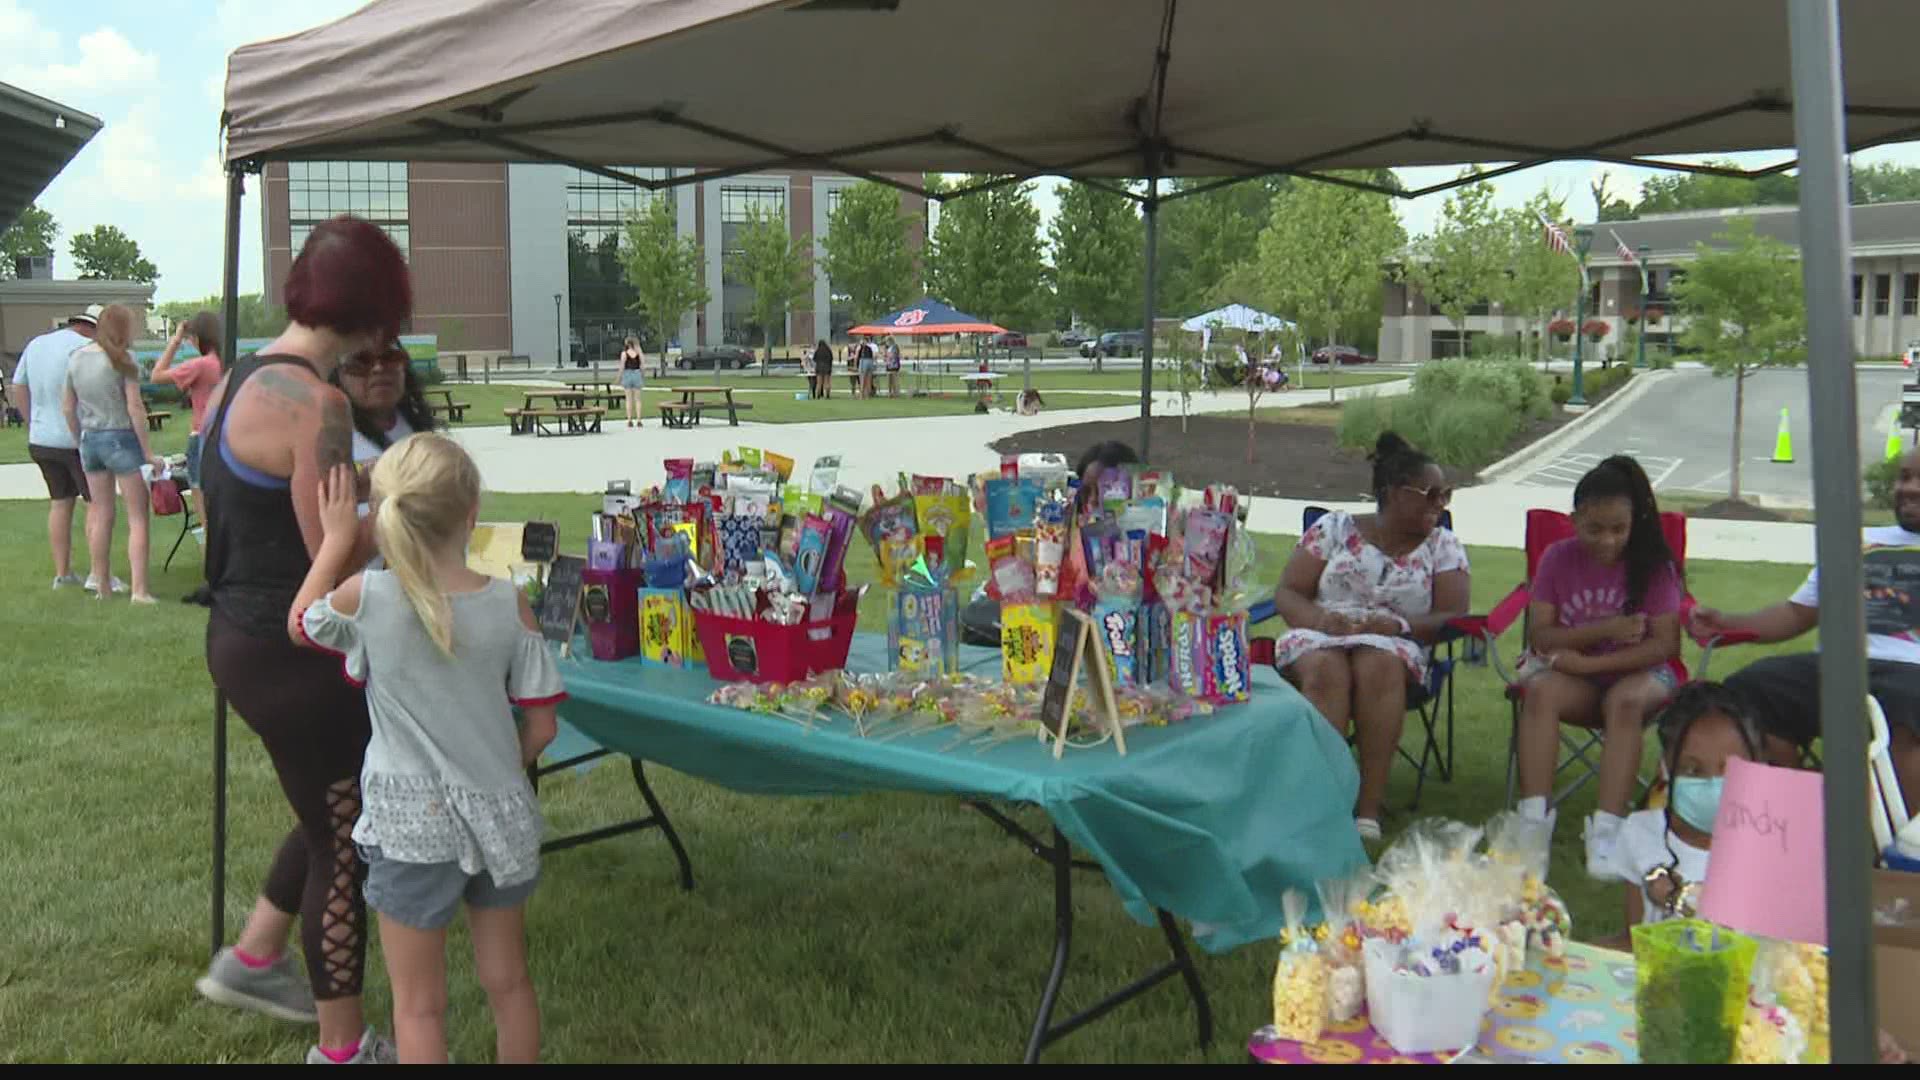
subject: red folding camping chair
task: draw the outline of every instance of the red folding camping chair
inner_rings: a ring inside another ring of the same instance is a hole
[[[1408,811],[1416,812],[1430,767],[1443,782],[1452,780],[1454,764],[1454,703],[1451,676],[1459,659],[1454,655],[1454,642],[1473,638],[1472,634],[1453,628],[1434,643],[1424,684],[1409,689],[1407,708],[1420,718],[1424,739],[1421,753],[1417,758],[1403,745],[1397,748],[1400,757],[1417,770],[1416,789]],[[1250,663],[1272,665],[1275,659],[1276,638],[1264,637],[1249,640]],[[1278,615],[1270,597],[1249,609],[1249,625],[1267,622]],[[1302,532],[1308,529],[1328,511],[1324,507],[1310,506],[1303,511]],[[1453,521],[1450,511],[1443,511],[1440,526],[1451,530]],[[1444,748],[1440,738],[1444,728]]]
[[[1530,587],[1543,554],[1552,544],[1576,535],[1571,517],[1562,511],[1534,508],[1527,512],[1525,535],[1526,578],[1486,615],[1459,620],[1461,628],[1485,642],[1488,655],[1505,685],[1511,713],[1506,803],[1513,805],[1517,775],[1516,740],[1526,688],[1500,659],[1496,641],[1517,622],[1522,624],[1523,649],[1532,596]],[[1575,733],[1564,724],[1560,733],[1565,755],[1556,767],[1554,776],[1577,770],[1577,779],[1550,794],[1549,806],[1556,806],[1598,776],[1597,752],[1604,738],[1600,719],[1595,717],[1591,725],[1578,725]],[[1697,601],[1684,590],[1679,616],[1681,628],[1703,649],[1701,668],[1703,673],[1715,645],[1751,640],[1751,635],[1699,636],[1689,626]],[[1686,517],[1679,512],[1662,512],[1661,524],[1678,569],[1684,573],[1686,554]],[[1674,664],[1683,682],[1688,677],[1684,664],[1676,660]]]

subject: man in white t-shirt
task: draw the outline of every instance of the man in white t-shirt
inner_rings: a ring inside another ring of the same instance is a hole
[[[1920,804],[1920,587],[1920,490],[1920,449],[1902,457],[1894,491],[1896,525],[1866,528],[1863,533],[1869,693],[1880,703],[1889,724],[1895,769],[1910,808]],[[1769,757],[1781,764],[1791,760],[1820,733],[1818,658],[1813,652],[1761,658],[1728,678],[1725,684],[1746,699],[1768,740]],[[1752,632],[1762,644],[1786,641],[1813,629],[1818,623],[1818,566],[1786,602],[1738,616],[1700,607],[1693,614],[1693,627],[1706,634]]]
[[[88,490],[75,438],[61,409],[69,356],[92,340],[101,309],[97,304],[84,313],[69,316],[65,326],[30,340],[24,350],[12,376],[18,407],[28,419],[28,448],[30,460],[39,467],[49,492],[48,536],[55,569],[54,589],[82,583],[71,571],[71,531],[76,500],[87,498]]]

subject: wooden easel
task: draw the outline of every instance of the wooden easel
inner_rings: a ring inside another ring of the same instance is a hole
[[[1056,759],[1063,757],[1072,705],[1079,692],[1079,678],[1084,667],[1093,685],[1089,708],[1104,720],[1120,755],[1127,752],[1114,690],[1112,670],[1103,640],[1089,615],[1066,605],[1057,624],[1052,664],[1042,703],[1042,724],[1053,737],[1053,754]]]

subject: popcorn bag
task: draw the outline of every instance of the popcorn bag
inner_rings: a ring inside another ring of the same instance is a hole
[[[1278,1038],[1305,1043],[1318,1042],[1329,1021],[1329,971],[1317,937],[1326,933],[1326,926],[1311,927],[1304,922],[1308,898],[1296,890],[1288,890],[1282,898],[1286,925],[1281,934],[1282,949],[1276,970],[1273,989],[1274,1029]]]
[[[1324,880],[1316,885],[1328,931],[1322,950],[1329,970],[1328,1003],[1330,1020],[1337,1023],[1354,1019],[1365,1005],[1365,976],[1362,952],[1365,933],[1357,922],[1375,882],[1370,868],[1364,868],[1346,877]]]

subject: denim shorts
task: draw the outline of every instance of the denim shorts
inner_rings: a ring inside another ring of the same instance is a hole
[[[623,370],[620,377],[620,384],[623,389],[637,391],[643,389],[644,383],[644,372],[637,369],[632,370]]]
[[[137,473],[146,461],[137,434],[131,428],[82,432],[79,448],[83,470],[88,473],[108,472],[118,475]]]
[[[406,926],[421,930],[439,930],[449,925],[463,900],[470,907],[486,909],[516,908],[525,904],[538,885],[538,877],[506,888],[495,885],[490,874],[469,875],[456,863],[419,864],[386,859],[378,848],[361,845],[359,851],[368,868],[363,892],[366,903],[379,913]]]
[[[193,489],[198,490],[201,486],[201,457],[203,441],[203,434],[195,432],[188,436],[185,453],[189,483]]]

